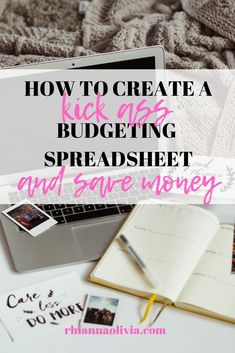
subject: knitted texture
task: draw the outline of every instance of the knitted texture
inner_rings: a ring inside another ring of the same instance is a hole
[[[235,60],[234,49],[235,35],[232,41],[216,33],[197,20],[192,19],[187,13],[182,10],[180,1],[176,0],[161,1],[151,0],[93,0],[93,4],[88,10],[83,27],[84,32],[83,37],[83,43],[86,48],[90,48],[95,51],[105,51],[120,50],[149,45],[154,45],[159,44],[163,45],[166,51],[167,68],[231,68],[235,67]]]
[[[197,20],[203,22],[207,26],[217,32],[221,34],[223,37],[227,37],[233,41],[235,37],[235,0],[182,0],[183,9],[190,15]]]
[[[82,32],[81,27],[83,18],[78,14],[77,7],[77,1],[73,0],[59,1],[61,0],[8,0],[5,5],[0,17],[0,63],[2,67],[50,60],[58,58],[62,58],[90,54],[90,50],[85,50],[82,46]]]
[[[235,46],[234,15],[234,0],[182,0],[183,9],[179,0],[93,0],[87,12],[84,20],[78,13],[78,0],[0,0],[0,63],[2,67],[89,54],[99,52],[105,52],[161,44],[166,50],[167,68],[235,68],[235,57],[234,50]]]

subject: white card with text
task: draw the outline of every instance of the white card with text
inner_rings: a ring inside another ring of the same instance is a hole
[[[27,287],[9,292],[0,296],[0,317],[3,324],[14,341],[23,339],[46,332],[54,328],[62,328],[66,325],[73,324],[77,326],[81,318],[84,295],[79,284],[79,280],[76,273],[70,273],[65,275],[47,280]]]

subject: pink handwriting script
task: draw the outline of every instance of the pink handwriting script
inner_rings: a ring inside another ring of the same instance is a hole
[[[132,177],[128,175],[124,175],[118,178],[114,176],[100,176],[92,177],[88,180],[81,171],[75,177],[73,180],[73,187],[76,186],[73,195],[72,194],[74,202],[79,203],[79,198],[84,196],[87,198],[92,197],[92,193],[97,193],[101,203],[107,201],[109,194],[115,191],[121,192],[125,194],[133,191],[133,187],[138,188],[143,191],[142,197],[144,195],[144,191],[151,190],[154,198],[161,195],[161,194],[174,192],[178,190],[185,196],[199,192],[203,195],[203,203],[208,206],[211,202],[214,190],[223,183],[216,180],[216,176],[196,175],[189,179],[188,178],[176,177],[174,178],[168,175],[157,175],[150,180],[145,176],[142,177],[138,183],[133,181]],[[50,192],[58,197],[58,203],[63,203],[63,181],[66,167],[64,165],[60,170],[58,174],[49,180],[45,178],[34,177],[30,176],[21,178],[17,186],[19,191],[26,190],[29,198],[50,196]]]
[[[161,125],[168,115],[174,111],[168,109],[164,104],[164,100],[162,99],[155,103],[152,109],[148,106],[146,99],[142,99],[137,105],[131,102],[121,104],[117,111],[116,115],[119,120],[125,119],[129,122],[130,126],[138,125],[142,125],[148,122],[154,114],[154,123],[156,126]],[[82,107],[79,101],[79,97],[75,100],[78,102],[73,105],[70,101],[69,103],[67,93],[64,93],[62,100],[62,120],[64,123],[68,121],[79,121],[83,120],[87,121],[94,120],[99,123],[110,120],[108,116],[104,113],[105,107],[105,102],[101,103],[101,97],[99,92],[96,96],[95,102],[88,102]]]

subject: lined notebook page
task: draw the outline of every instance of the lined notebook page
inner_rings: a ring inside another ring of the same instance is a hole
[[[231,274],[231,261],[233,237],[233,226],[227,225],[222,225],[195,269],[189,280],[178,299],[178,301],[199,307],[221,315],[235,319],[235,274]]]
[[[92,275],[97,278],[115,285],[144,292],[151,293],[156,292],[160,295],[175,301],[191,274],[194,268],[218,229],[219,223],[216,217],[209,212],[201,208],[187,205],[155,205],[142,205],[141,204],[119,232],[124,234],[148,266],[156,275],[159,285],[156,289],[152,288],[145,276],[125,251],[120,246],[117,241],[113,243],[95,269]]]

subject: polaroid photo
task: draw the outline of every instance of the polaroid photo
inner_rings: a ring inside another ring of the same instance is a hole
[[[58,223],[58,222],[44,212],[28,200],[26,199],[1,212],[21,228],[27,232],[32,236],[37,236],[43,232],[44,232],[54,225]]]
[[[234,225],[233,236],[233,240],[232,255],[232,262],[231,271],[234,275],[235,273],[235,227]]]
[[[113,326],[115,321],[116,321],[117,311],[119,303],[119,299],[107,297],[103,297],[94,295],[88,295],[86,301],[81,321],[81,327],[98,326],[102,327],[107,326]]]

